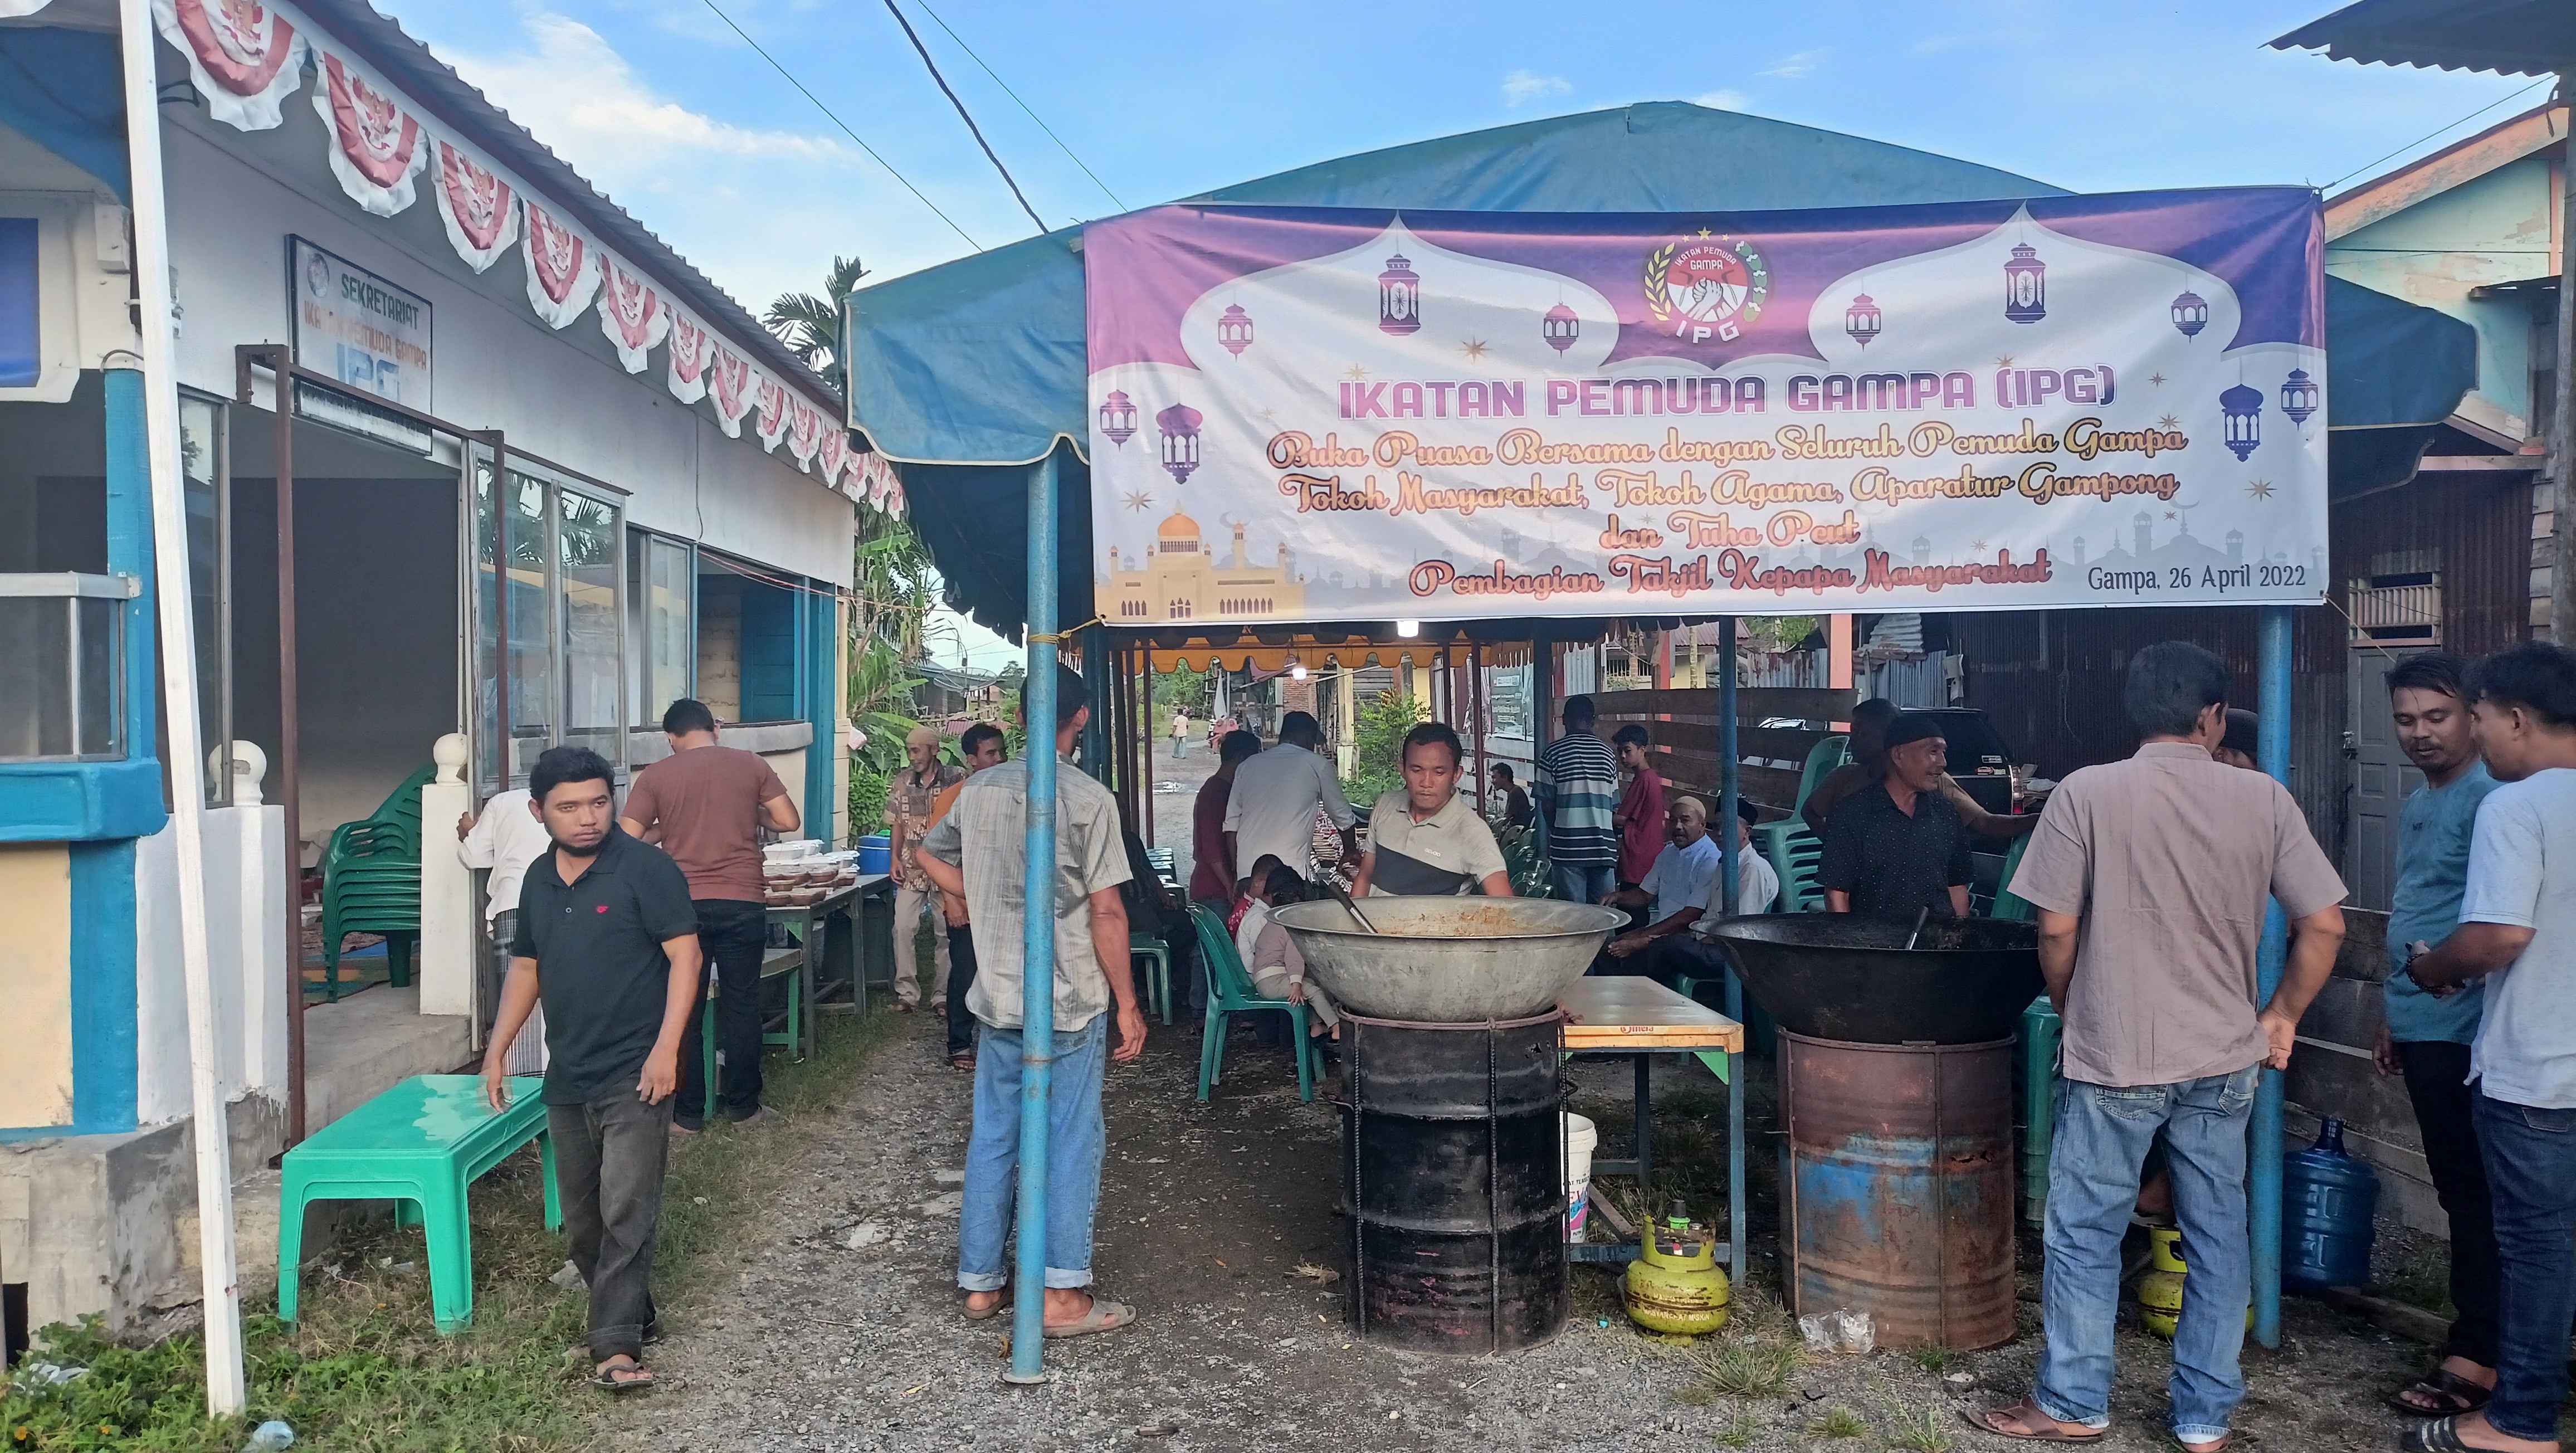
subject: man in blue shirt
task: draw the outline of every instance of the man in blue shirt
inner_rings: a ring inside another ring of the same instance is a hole
[[[2479,981],[2439,998],[2419,986],[2405,966],[2412,953],[2448,937],[2459,924],[2479,803],[2498,785],[2480,759],[2465,698],[2467,663],[2447,653],[2428,653],[2403,660],[2386,674],[2398,744],[2427,780],[2404,803],[2399,830],[2398,871],[2386,935],[2392,971],[2385,982],[2386,1020],[2376,1056],[2382,1074],[2403,1075],[2421,1131],[2428,1172],[2450,1225],[2452,1300],[2457,1311],[2438,1368],[2390,1401],[2399,1412],[2426,1417],[2472,1411],[2487,1404],[2496,1379],[2499,1291],[2498,1253],[2487,1182],[2473,1119],[2469,1061],[2485,998]]]

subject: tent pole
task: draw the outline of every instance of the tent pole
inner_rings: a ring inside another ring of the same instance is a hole
[[[1721,760],[1719,816],[1721,852],[1720,897],[1722,914],[1733,914],[1740,870],[1735,854],[1741,759],[1738,730],[1737,618],[1729,615],[1720,622],[1720,681],[1717,704],[1719,745]],[[1743,1057],[1738,1054],[1728,1092],[1729,1142],[1729,1211],[1732,1272],[1736,1285],[1743,1285],[1746,1267],[1744,1132]],[[1744,1020],[1744,991],[1731,965],[1725,977],[1725,1014],[1740,1026]]]
[[[2263,1347],[2279,1348],[2281,1339],[2281,1304],[2284,1080],[2281,1072],[2267,1067],[2262,1071],[2253,1116],[2250,1165],[2254,1337]],[[2263,607],[2259,625],[2258,688],[2258,766],[2286,787],[2289,778],[2292,695],[2292,607]],[[2288,925],[2276,902],[2267,911],[2258,957],[2258,1002],[2268,1003],[2284,976]]]
[[[1057,456],[1052,449],[1030,472],[1028,502],[1026,726],[1028,738],[1024,889],[1022,1066],[1014,1316],[1011,1362],[1003,1380],[1023,1385],[1046,1381],[1042,1360],[1047,1249],[1050,1088],[1053,1053],[1057,776]]]

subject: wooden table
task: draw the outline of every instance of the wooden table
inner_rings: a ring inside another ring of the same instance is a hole
[[[1650,978],[1639,976],[1590,976],[1577,981],[1560,997],[1559,1006],[1569,1017],[1563,1039],[1566,1053],[1629,1056],[1634,1062],[1635,1158],[1626,1160],[1593,1159],[1591,1175],[1630,1175],[1649,1186],[1652,1167],[1652,1057],[1661,1054],[1691,1054],[1728,1086],[1728,1239],[1720,1253],[1730,1261],[1735,1284],[1741,1286],[1746,1272],[1744,1118],[1740,1072],[1745,1033],[1739,1021],[1700,1005]],[[1636,1258],[1637,1245],[1578,1243],[1567,1248],[1572,1260],[1622,1262]],[[1740,991],[1729,978],[1729,1003],[1740,1004]]]
[[[867,990],[874,981],[869,972],[870,958],[881,957],[887,963],[886,985],[893,983],[890,934],[883,955],[872,955],[867,944],[874,930],[891,928],[892,878],[887,874],[862,875],[852,887],[838,889],[815,904],[769,907],[768,922],[785,925],[799,947],[799,975],[804,1011],[794,1050],[801,1059],[811,1053],[816,1043],[818,1012],[824,995],[846,984],[862,1016],[867,1012]]]

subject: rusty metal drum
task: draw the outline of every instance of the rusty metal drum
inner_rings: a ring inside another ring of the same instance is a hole
[[[1780,1033],[1781,1094],[1787,1133],[1784,1196],[1792,1306],[1801,1315],[1846,1308],[1871,1314],[1879,1347],[1982,1349],[2013,1339],[2016,1308],[2012,1104],[2013,1039],[1962,1045],[1879,1045],[1819,1039]]]

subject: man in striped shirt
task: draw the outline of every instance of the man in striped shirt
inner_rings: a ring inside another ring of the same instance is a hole
[[[1620,795],[1619,769],[1611,747],[1593,731],[1598,715],[1589,695],[1567,697],[1562,709],[1563,735],[1544,749],[1537,759],[1534,790],[1537,806],[1547,825],[1547,846],[1556,898],[1598,904],[1615,891],[1620,840],[1613,813]]]

